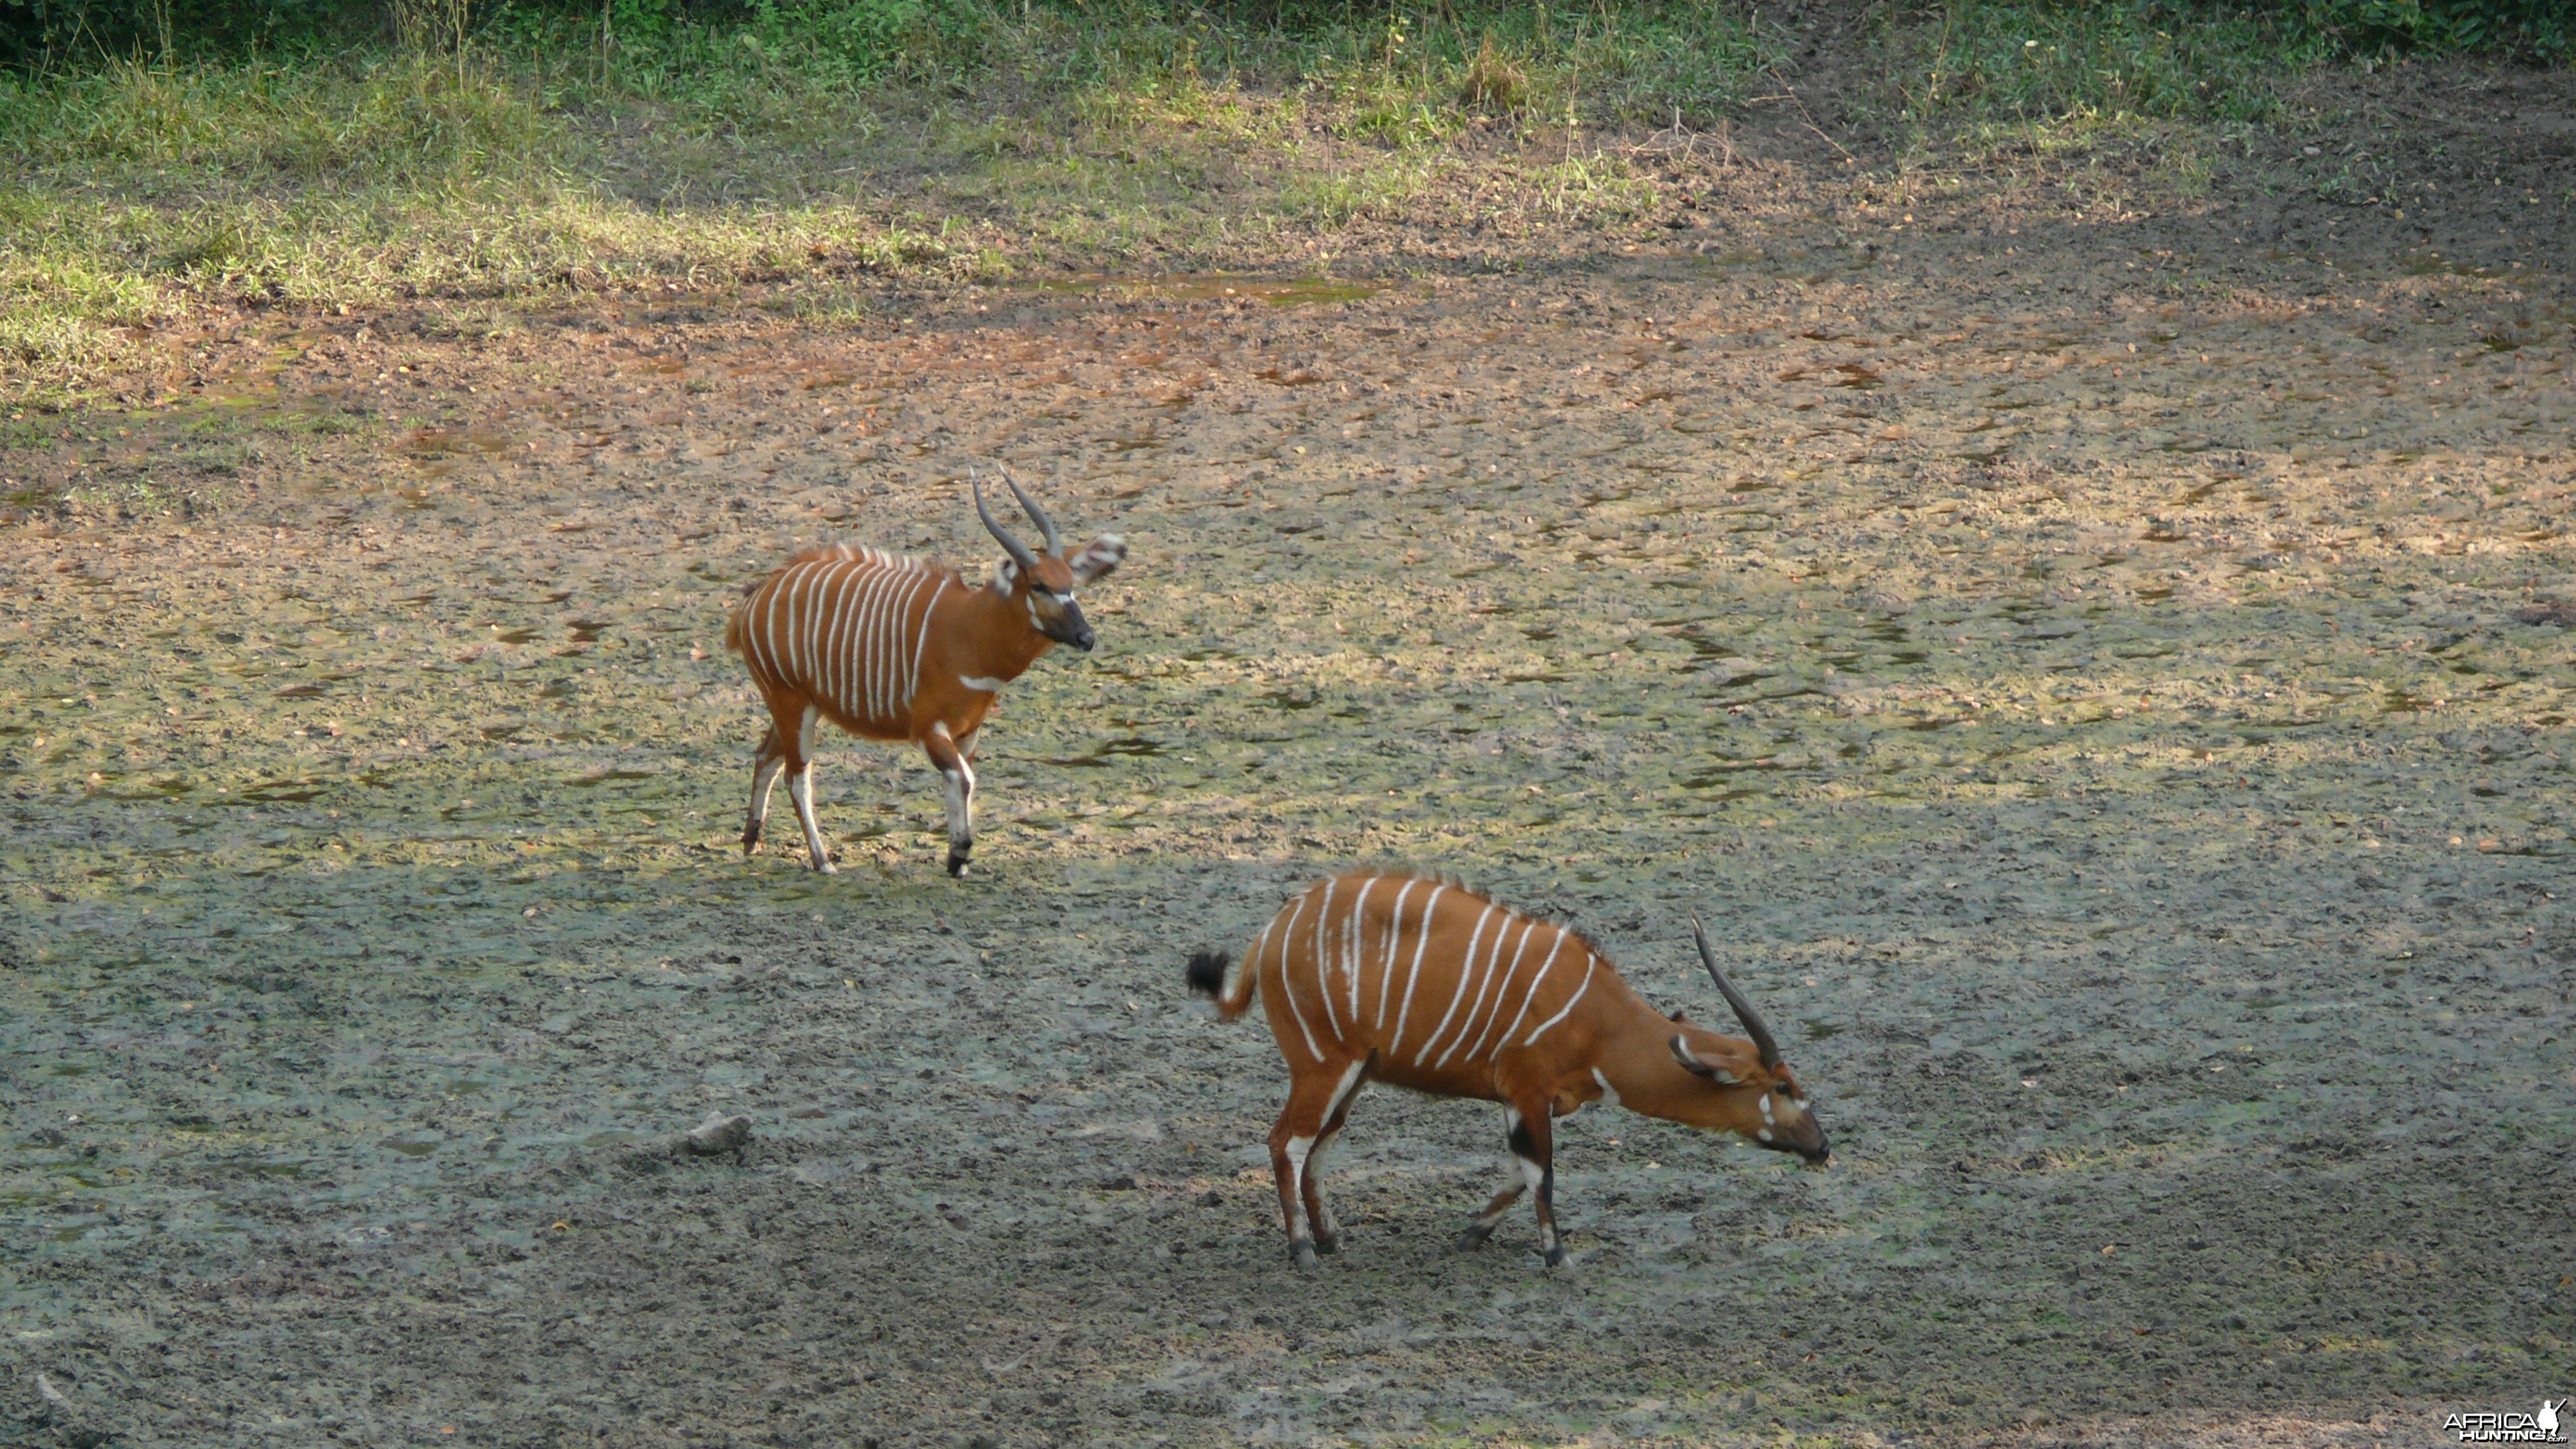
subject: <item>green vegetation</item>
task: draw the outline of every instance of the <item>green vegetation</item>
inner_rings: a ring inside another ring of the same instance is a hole
[[[1253,0],[1215,11],[1138,0],[752,0],[605,0],[600,9],[401,0],[390,11],[309,0],[156,0],[108,11],[8,0],[1,14],[0,147],[18,162],[0,186],[0,390],[18,396],[74,392],[130,356],[134,332],[212,304],[369,305],[407,297],[518,299],[596,288],[695,291],[758,284],[799,315],[848,315],[853,272],[993,279],[1037,265],[1180,268],[1295,254],[1328,259],[1343,228],[1400,219],[1538,226],[1630,224],[1654,204],[1652,170],[1594,139],[1606,130],[1715,129],[1774,82],[1791,40],[1750,5],[1661,0],[1418,9]],[[2328,61],[2480,45],[2563,57],[2565,19],[2540,0],[2314,0],[2302,7],[1956,1],[1881,15],[1865,112],[1920,131],[1955,122],[2102,116],[2241,118],[2261,115],[2283,73]]]
[[[1550,171],[1466,185],[1490,209],[1626,216],[1638,197],[1592,164],[1585,128],[1642,122],[1714,124],[1778,58],[1780,39],[1745,12],[1676,2],[1560,14],[1543,7],[1450,19],[1383,13],[1251,26],[1145,8],[1105,15],[1036,7],[1015,15],[947,3],[760,5],[717,24],[650,0],[615,0],[605,18],[502,9],[467,34],[424,21],[364,43],[286,54],[243,41],[226,57],[194,63],[147,54],[74,67],[52,45],[53,69],[0,73],[0,146],[21,161],[0,190],[0,379],[12,392],[57,391],[116,366],[134,329],[213,303],[364,304],[414,296],[525,297],[572,289],[684,289],[812,281],[831,296],[778,298],[791,311],[845,311],[832,279],[871,270],[991,278],[1034,263],[1190,265],[1396,211],[1435,184],[1500,167],[1449,144],[1468,128],[1563,137]]]
[[[1966,1],[1916,24],[1890,27],[1884,38],[1902,119],[1916,123],[1956,119],[2052,120],[2088,113],[2251,119],[2270,108],[2269,79],[2317,58],[2311,45],[2284,41],[2267,17],[2241,13],[2200,16],[2175,13],[2187,7],[2152,4],[2039,7]]]
[[[1881,32],[1897,111],[1906,122],[2038,120],[2094,115],[2243,120],[2269,114],[2280,77],[2339,60],[2374,66],[2404,56],[2474,50],[2499,51],[2564,62],[2570,45],[2568,14],[2561,0],[2320,0],[2281,5],[2216,5],[2186,0],[2115,0],[2115,4],[2035,3],[2031,0],[1953,0],[1894,18]]]

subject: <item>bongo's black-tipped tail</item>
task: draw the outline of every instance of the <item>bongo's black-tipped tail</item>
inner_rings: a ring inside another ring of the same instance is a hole
[[[1203,951],[1191,955],[1186,967],[1186,981],[1190,991],[1214,1000],[1220,997],[1224,987],[1229,958],[1224,952]]]

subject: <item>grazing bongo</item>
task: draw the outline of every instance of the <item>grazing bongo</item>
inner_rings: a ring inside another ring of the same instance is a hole
[[[771,725],[759,748],[742,844],[746,855],[761,841],[770,792],[784,772],[815,870],[835,871],[811,803],[811,771],[818,718],[865,739],[917,743],[945,777],[951,875],[963,876],[971,853],[976,734],[1002,688],[1059,641],[1090,652],[1096,639],[1076,602],[1075,588],[1112,572],[1126,555],[1125,542],[1104,533],[1067,560],[1053,520],[1005,472],[1004,480],[1044,537],[1045,553],[1034,553],[997,522],[972,483],[978,517],[1007,553],[988,587],[972,588],[952,569],[863,547],[836,545],[806,550],[751,587],[728,623],[726,645],[742,656],[770,712]]]
[[[1827,1139],[1758,1013],[1721,973],[1695,917],[1694,931],[1705,966],[1751,1039],[1730,1038],[1650,1008],[1582,935],[1511,910],[1447,880],[1410,874],[1355,873],[1318,883],[1278,911],[1231,978],[1222,953],[1200,953],[1187,964],[1189,987],[1215,1000],[1222,1020],[1240,1016],[1258,991],[1292,1078],[1290,1097],[1269,1136],[1273,1166],[1292,1257],[1301,1267],[1338,1248],[1340,1233],[1319,1191],[1323,1164],[1362,1085],[1375,1079],[1430,1094],[1500,1101],[1521,1179],[1494,1197],[1459,1239],[1462,1248],[1482,1243],[1514,1201],[1534,1188],[1541,1249],[1551,1266],[1566,1258],[1553,1220],[1552,1120],[1599,1098],[1641,1114],[1745,1137],[1821,1165],[1830,1157]]]

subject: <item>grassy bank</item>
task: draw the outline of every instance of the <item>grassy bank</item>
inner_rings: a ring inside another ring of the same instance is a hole
[[[2282,80],[2323,65],[2352,64],[2367,70],[2424,56],[2477,50],[2563,64],[2570,46],[2564,6],[2520,0],[2311,1],[2294,5],[2215,6],[2183,0],[2117,0],[2099,5],[1955,0],[1947,4],[1881,11],[1878,39],[1884,88],[1878,102],[1896,120],[1916,127],[2102,116],[2254,121],[2273,114]]]
[[[1276,263],[1325,268],[1346,228],[1372,221],[1421,220],[1493,237],[1498,257],[1534,228],[1646,226],[1662,169],[1608,141],[1611,133],[1706,132],[1786,89],[1800,38],[1746,6],[1683,3],[1216,15],[1137,5],[1097,10],[824,0],[700,20],[655,0],[630,0],[586,19],[526,9],[468,13],[461,32],[413,9],[403,37],[307,36],[285,52],[238,43],[200,60],[167,34],[135,36],[124,60],[44,50],[42,68],[0,71],[0,146],[21,162],[0,188],[0,394],[39,402],[76,394],[130,364],[147,332],[222,306],[366,307],[408,298],[520,300],[604,289],[702,293],[755,285],[771,305],[832,315],[866,303],[855,273],[994,279],[1066,267],[1172,269]],[[2150,3],[2075,7],[1963,3],[1880,13],[1859,43],[1872,53],[1844,113],[1919,142],[1967,123],[2020,128],[2263,117],[2283,77],[2341,57],[2367,61],[2474,38],[2426,29],[2406,45],[2332,21],[2333,6],[2257,14]]]
[[[1714,124],[1778,61],[1782,39],[1746,12],[1678,7],[1421,25],[1401,16],[1292,36],[1140,21],[1100,30],[1042,11],[903,66],[867,65],[825,44],[698,27],[601,48],[579,30],[502,32],[456,56],[359,49],[323,58],[178,66],[130,60],[69,74],[0,78],[0,144],[26,161],[0,195],[0,364],[14,393],[71,390],[117,365],[139,328],[163,325],[209,304],[367,305],[410,296],[525,298],[574,289],[705,289],[883,271],[988,278],[1059,264],[1197,266],[1292,235],[1321,236],[1439,189],[1494,210],[1576,218],[1631,213],[1642,200],[1582,137],[1649,117]],[[1549,165],[1493,167],[1479,142],[1552,139]]]

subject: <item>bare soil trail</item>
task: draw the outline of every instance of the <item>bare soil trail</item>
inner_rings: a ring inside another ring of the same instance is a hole
[[[1910,183],[1898,163],[1676,153],[1691,201],[1652,237],[1534,247],[1524,272],[1038,285],[902,295],[847,325],[789,322],[743,299],[639,298],[462,329],[454,312],[228,323],[205,336],[181,406],[64,418],[7,455],[15,475],[97,479],[90,512],[23,512],[0,541],[0,1442],[159,1445],[1614,1443],[2428,1444],[2447,1409],[2528,1409],[2576,1384],[2576,971],[2571,328],[2569,80],[2460,71],[2355,84],[2345,129],[2260,134],[2186,186],[2151,156]],[[1837,1157],[1822,1173],[1598,1108],[1560,1125],[1561,1209],[1578,1261],[1542,1271],[1524,1212],[1474,1255],[1447,1246],[1500,1170],[1500,1123],[1477,1107],[1364,1096],[1337,1173],[1350,1247],[1311,1277],[1288,1267],[1260,1146],[1285,1076],[1257,1022],[1219,1028],[1181,990],[1187,951],[1240,945],[1290,890],[1368,859],[1435,867],[1581,924],[1655,1001],[1717,1013],[1687,944],[1694,907],[1818,1094]],[[727,602],[799,543],[845,537],[988,568],[963,472],[1008,460],[1073,532],[1122,531],[1130,563],[1086,597],[1101,651],[1040,661],[986,732],[976,875],[944,877],[936,781],[915,759],[837,741],[818,777],[841,876],[806,873],[791,830],[747,861],[734,844],[760,722],[721,632]],[[195,516],[112,517],[128,483],[192,465],[223,492]],[[718,1108],[754,1119],[739,1156],[674,1156],[669,1139]],[[2402,202],[2343,204],[2355,168]]]

